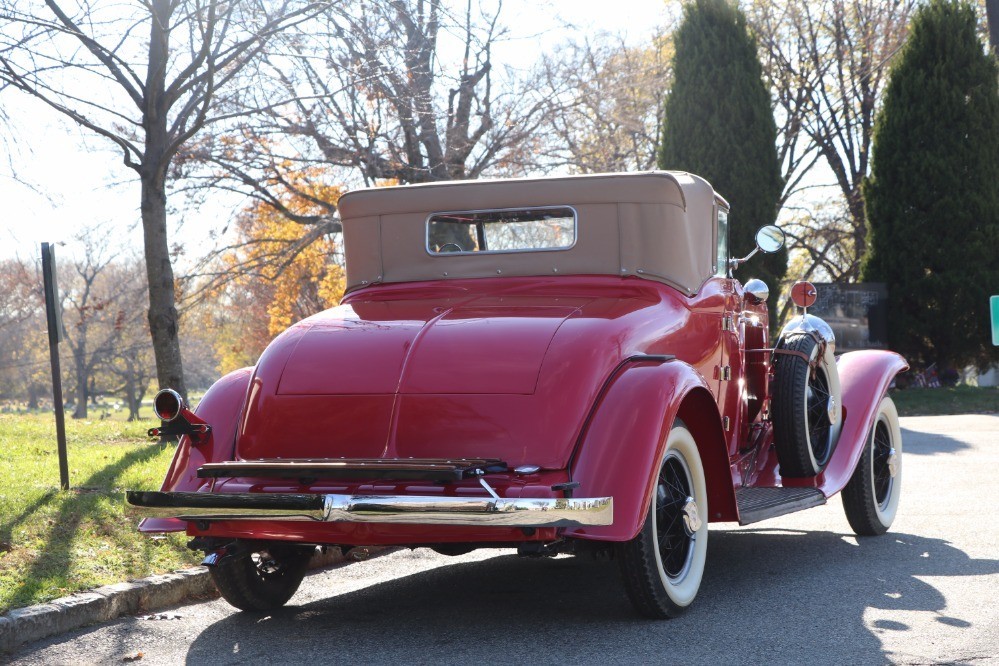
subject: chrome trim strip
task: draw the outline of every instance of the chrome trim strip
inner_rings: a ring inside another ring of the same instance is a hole
[[[304,494],[153,492],[127,491],[126,498],[129,504],[142,508],[141,515],[152,517],[174,517],[184,520],[245,520],[262,519],[333,522],[528,527],[564,527],[610,525],[613,521],[613,501],[611,497],[591,498],[520,498],[350,495],[336,494]]]

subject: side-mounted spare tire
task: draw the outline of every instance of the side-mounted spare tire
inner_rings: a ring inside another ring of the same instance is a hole
[[[817,332],[793,332],[779,341],[774,356],[774,376],[771,386],[771,407],[775,446],[782,477],[813,477],[823,470],[837,442],[841,426],[841,398],[839,380],[832,342],[826,342]]]

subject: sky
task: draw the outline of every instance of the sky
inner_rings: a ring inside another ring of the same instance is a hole
[[[38,255],[39,241],[68,242],[61,254],[75,251],[71,239],[82,229],[100,224],[111,227],[122,249],[138,251],[141,246],[141,229],[138,224],[139,189],[133,172],[123,165],[120,151],[113,150],[110,143],[77,127],[43,105],[19,93],[10,90],[0,98],[13,130],[7,145],[0,144],[0,257]],[[504,49],[494,53],[494,61],[528,69],[549,48],[570,34],[560,26],[570,22],[579,38],[601,32],[624,33],[631,44],[645,41],[676,12],[679,2],[666,0],[619,0],[615,4],[602,0],[505,0],[501,15],[513,38]],[[239,201],[218,196],[199,210],[171,216],[171,238],[184,241],[189,255],[198,256],[199,244],[209,245],[209,230],[223,227]],[[11,166],[19,177],[11,178]]]

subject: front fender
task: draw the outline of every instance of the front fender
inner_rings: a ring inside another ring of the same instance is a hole
[[[213,428],[205,442],[193,447],[189,437],[181,436],[176,451],[161,488],[162,491],[185,491],[196,492],[211,481],[197,477],[197,470],[205,463],[231,459],[238,420],[253,368],[242,368],[228,374],[215,382],[202,398],[194,412]],[[186,522],[171,518],[146,518],[139,523],[140,532],[167,532],[182,531],[186,529]]]
[[[842,395],[842,427],[837,444],[824,471],[813,479],[784,479],[782,484],[816,486],[827,498],[842,490],[850,479],[870,436],[879,405],[894,377],[909,368],[904,358],[893,352],[874,350],[848,352],[840,356],[837,363]]]
[[[701,375],[689,365],[677,360],[663,362],[641,358],[620,367],[598,399],[575,453],[570,469],[572,480],[580,483],[576,493],[582,497],[613,497],[614,515],[613,525],[575,528],[566,531],[566,536],[592,540],[625,541],[635,537],[643,525],[658,472],[657,463],[661,458],[668,433],[677,417],[683,419],[695,438],[705,471],[711,521],[737,519],[733,485],[717,405]]]

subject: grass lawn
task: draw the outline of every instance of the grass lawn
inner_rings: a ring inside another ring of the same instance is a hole
[[[141,535],[136,531],[137,515],[124,504],[124,489],[158,490],[174,452],[173,445],[149,444],[144,432],[155,423],[151,420],[130,424],[118,420],[66,421],[71,490],[59,491],[59,468],[53,414],[0,414],[0,613],[94,587],[169,571],[198,563],[200,557],[185,548],[187,538],[182,533],[159,539]]]
[[[898,409],[900,416],[999,413],[999,388],[995,387],[961,386],[942,388],[908,388],[901,390],[893,390],[890,394]]]

